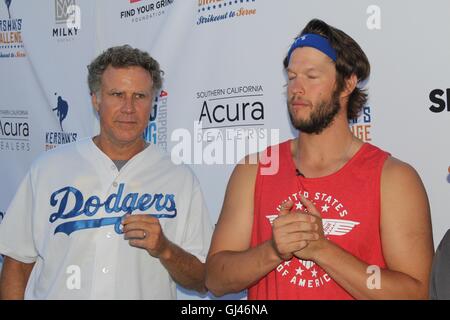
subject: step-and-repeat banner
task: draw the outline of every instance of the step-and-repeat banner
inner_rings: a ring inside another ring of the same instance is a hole
[[[201,182],[213,223],[219,215],[228,178],[235,164],[247,153],[252,153],[297,135],[290,125],[286,105],[286,78],[282,66],[282,61],[292,41],[310,19],[319,18],[351,35],[361,46],[368,56],[373,69],[368,84],[370,98],[360,117],[351,124],[352,132],[363,140],[377,145],[414,166],[423,179],[430,200],[435,246],[450,226],[450,143],[450,62],[450,2],[446,0],[423,1],[353,0],[334,1],[328,0],[305,1],[301,0],[63,0],[1,0],[0,8],[0,212],[1,220],[18,185],[33,159],[40,153],[98,132],[98,121],[91,105],[87,85],[87,66],[95,56],[110,46],[127,44],[147,51],[159,61],[165,73],[165,81],[162,90],[155,98],[154,107],[146,134],[148,141],[179,157],[193,169]],[[181,298],[197,297],[180,291]],[[230,297],[243,298],[245,293]]]

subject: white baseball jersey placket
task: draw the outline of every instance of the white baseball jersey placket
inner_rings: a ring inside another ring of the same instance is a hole
[[[119,241],[123,241],[123,235],[118,235],[114,230],[114,225],[96,229],[96,235],[95,239],[96,247],[94,264],[92,277],[91,296],[92,299],[115,299],[116,287],[115,289],[117,273],[117,260]],[[105,178],[109,175],[109,179],[105,179],[104,191],[102,193],[102,199],[106,199],[109,194],[116,193],[119,185],[118,181],[120,173],[114,163],[108,159],[104,159],[98,164],[104,166],[100,170],[104,171]],[[106,212],[102,207],[101,217],[107,218],[111,215]]]

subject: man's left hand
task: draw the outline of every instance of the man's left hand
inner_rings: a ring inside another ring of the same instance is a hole
[[[329,244],[329,240],[325,237],[323,228],[323,224],[321,214],[310,200],[301,195],[301,202],[304,206],[308,212],[303,212],[303,214],[307,214],[312,216],[316,219],[310,223],[315,225],[313,228],[318,235],[319,236],[318,240],[313,241],[309,241],[307,246],[304,249],[294,252],[294,255],[298,258],[302,260],[307,260],[316,261],[318,254]]]
[[[158,258],[163,257],[168,252],[169,242],[167,238],[165,237],[158,219],[149,215],[139,214],[137,215],[126,215],[122,222],[124,235],[124,239],[129,241],[129,244],[134,247],[142,248],[147,250],[151,256]]]

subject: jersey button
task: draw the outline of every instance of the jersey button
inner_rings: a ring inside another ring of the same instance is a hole
[[[102,270],[103,273],[105,274],[109,273],[109,269],[107,267],[103,267]]]
[[[110,239],[111,237],[112,239],[112,234],[113,233],[109,232],[106,234],[106,238]]]
[[[113,187],[116,188],[118,185],[118,183],[114,181],[113,183]]]

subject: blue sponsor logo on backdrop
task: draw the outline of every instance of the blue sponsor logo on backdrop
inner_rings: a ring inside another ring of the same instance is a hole
[[[50,131],[46,132],[46,142],[45,149],[46,151],[55,148],[56,146],[73,142],[77,141],[78,133],[76,132],[69,132],[66,130],[64,130],[63,123],[67,117],[69,113],[69,101],[56,93],[53,95],[57,96],[55,103],[57,105],[51,109],[55,114],[59,123],[61,131]]]
[[[352,119],[349,124],[351,130],[355,136],[365,142],[372,142],[371,132],[372,122],[371,110],[371,106],[365,105],[362,110],[358,118]]]
[[[6,0],[4,1],[7,7],[9,19],[11,19],[10,8],[10,7],[12,0]]]
[[[67,116],[69,108],[67,101],[65,100],[60,96],[58,96],[57,99],[57,106],[51,110],[56,111],[60,123],[61,131],[64,131],[62,124],[63,121]]]

